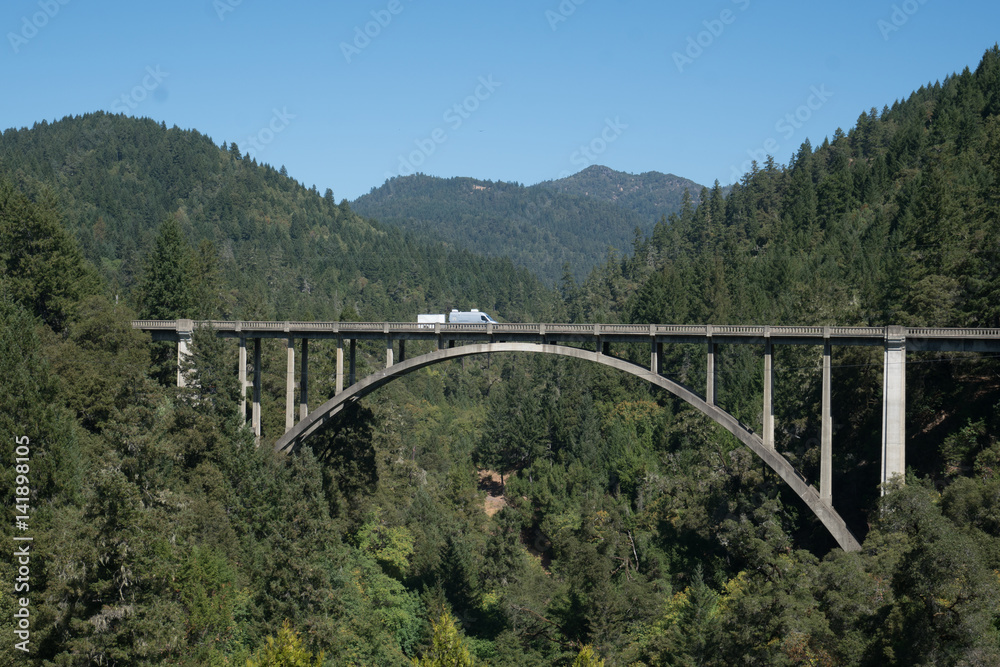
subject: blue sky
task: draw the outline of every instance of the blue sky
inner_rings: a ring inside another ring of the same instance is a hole
[[[470,2],[411,0],[276,3],[259,0],[180,0],[168,3],[80,0],[6,0],[0,7],[0,65],[5,93],[0,100],[0,128],[20,127],[102,109],[147,117],[207,134],[218,144],[234,141],[261,161],[286,168],[293,178],[352,200],[394,175],[417,171],[443,177],[460,176],[534,184],[600,163],[625,172],[666,171],[704,183],[730,183],[746,170],[750,157],[771,153],[783,164],[807,137],[816,145],[838,128],[850,129],[861,112],[903,99],[920,86],[977,64],[984,51],[1000,39],[1000,3],[989,1],[900,0],[655,2],[644,0],[517,0]]]

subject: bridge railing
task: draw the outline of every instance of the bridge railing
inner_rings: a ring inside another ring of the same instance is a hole
[[[864,337],[885,337],[885,327],[831,327],[831,337],[841,336]]]
[[[176,330],[177,328],[176,321],[150,320],[135,320],[131,322],[134,329],[149,330]]]
[[[764,335],[764,326],[746,325],[712,325],[712,334],[758,335]],[[707,334],[707,327],[702,328]]]
[[[996,328],[932,328],[925,327],[921,328],[906,328],[906,335],[910,337],[951,338],[994,339],[1000,338],[1000,329]]]
[[[537,333],[539,329],[539,324],[521,323],[495,323],[492,328],[495,333]],[[447,325],[450,326],[457,326],[455,325]]]
[[[771,335],[784,336],[822,336],[824,331],[824,327],[800,326],[771,326],[770,331]]]
[[[532,334],[643,335],[663,335],[757,337],[768,334],[774,337],[847,338],[884,338],[889,330],[885,327],[766,326],[758,325],[677,325],[653,324],[491,323],[488,328],[495,334]],[[295,332],[362,333],[395,332],[424,333],[433,328],[442,333],[486,333],[488,329],[485,323],[449,323],[431,324],[408,322],[340,322],[149,320],[133,320],[133,328],[149,331],[187,331],[191,328],[211,327],[218,331],[233,332]],[[963,328],[911,327],[901,329],[901,333],[908,338],[994,340],[1000,339],[1000,328]]]

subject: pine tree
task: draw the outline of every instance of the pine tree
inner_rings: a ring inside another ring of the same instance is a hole
[[[289,621],[285,620],[276,637],[271,636],[267,637],[265,645],[247,662],[247,667],[320,667],[323,663],[323,654],[315,656],[305,648],[304,643],[298,632],[291,628]]]
[[[421,659],[412,661],[415,667],[472,667],[476,664],[467,646],[458,630],[455,619],[451,614],[445,612],[438,620],[433,622],[433,635],[431,648],[424,655]]]
[[[171,216],[162,223],[153,250],[147,258],[140,289],[142,306],[141,313],[144,318],[166,320],[194,317],[194,292],[191,251],[187,242],[183,237],[180,227],[175,217]]]
[[[74,240],[60,225],[58,209],[51,194],[43,192],[37,204],[18,191],[6,180],[0,182],[0,276],[6,280],[16,299],[53,328],[60,329],[64,326],[76,302],[97,292],[99,283],[96,273],[82,256]]]

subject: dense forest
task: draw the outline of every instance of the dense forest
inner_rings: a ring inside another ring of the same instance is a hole
[[[235,143],[221,148],[196,131],[184,131],[145,119],[97,113],[5,132],[0,140],[0,168],[17,187],[35,199],[51,196],[58,200],[64,223],[110,290],[141,305],[142,260],[152,250],[160,223],[171,217],[198,256],[202,271],[210,270],[218,276],[221,303],[212,306],[222,318],[338,320],[344,312],[356,312],[366,319],[411,321],[424,309],[477,308],[494,310],[510,319],[533,319],[547,315],[530,309],[546,302],[539,279],[504,258],[486,259],[464,250],[450,250],[439,242],[424,241],[355,214],[345,199],[336,204],[332,188],[322,194],[289,178],[283,166],[279,170],[243,156]]]
[[[3,133],[0,152],[0,433],[6,443],[30,441],[31,653],[2,653],[3,664],[210,665],[991,665],[1000,663],[1000,360],[980,355],[908,350],[907,484],[878,489],[882,352],[834,349],[834,504],[864,544],[859,552],[841,552],[803,504],[747,449],[685,405],[635,379],[583,361],[503,355],[434,366],[378,390],[293,456],[272,456],[285,388],[279,347],[265,349],[265,432],[259,447],[242,421],[233,345],[205,331],[195,337],[185,390],[174,387],[173,350],[130,328],[133,317],[408,320],[425,308],[474,305],[523,321],[1000,326],[1000,51],[994,46],[976,67],[919,89],[907,100],[861,114],[855,127],[797,151],[790,165],[759,164],[729,191],[705,189],[581,279],[566,271],[554,293],[509,260],[484,258],[359,217],[348,205],[198,135],[148,121],[99,114]],[[777,447],[808,480],[818,478],[819,350],[780,350],[776,359]],[[745,423],[760,426],[761,352],[736,345],[721,351],[719,402]],[[668,346],[665,373],[700,390],[703,349]],[[313,354],[318,395],[330,390],[332,353],[319,344]],[[0,468],[7,507],[15,507],[16,471],[11,463]],[[19,603],[9,588],[0,593],[5,628]],[[362,370],[379,367],[379,350],[362,348]],[[0,578],[15,580],[14,560],[0,560]],[[648,347],[614,352],[648,363]],[[16,526],[5,521],[2,536],[11,545]]]
[[[351,203],[356,211],[396,227],[439,239],[487,257],[509,257],[516,265],[529,269],[551,286],[568,274],[579,281],[606,257],[610,248],[622,252],[631,248],[637,234],[649,234],[660,217],[680,210],[686,189],[690,186],[696,197],[702,186],[676,176],[651,173],[635,176],[595,165],[567,178],[526,187],[516,183],[459,178],[444,179],[420,174],[394,178]]]

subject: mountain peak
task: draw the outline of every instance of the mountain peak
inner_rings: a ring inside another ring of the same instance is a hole
[[[697,204],[703,186],[693,181],[670,174],[653,171],[635,174],[615,170],[603,165],[591,165],[575,174],[561,179],[539,183],[536,187],[610,202],[638,213],[648,219],[655,220],[666,213],[679,210],[685,189],[689,192],[693,203]]]

